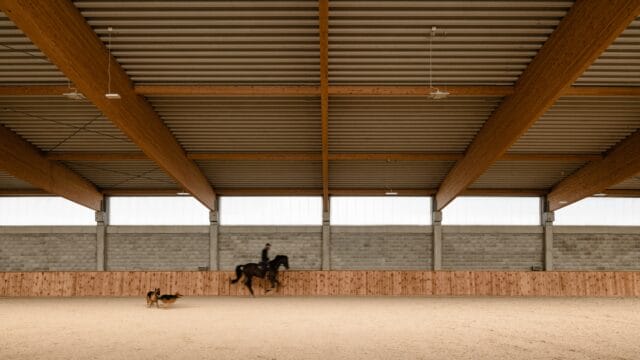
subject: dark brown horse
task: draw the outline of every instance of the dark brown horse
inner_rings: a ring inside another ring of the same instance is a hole
[[[237,283],[244,274],[245,279],[244,283],[249,290],[253,297],[254,293],[252,289],[252,277],[264,278],[267,276],[271,283],[271,288],[266,290],[267,291],[277,287],[281,284],[277,279],[278,272],[280,266],[284,266],[287,269],[289,269],[288,257],[285,255],[277,255],[273,260],[269,261],[268,270],[265,271],[259,264],[254,263],[250,263],[243,265],[238,265],[235,270],[236,274],[236,279],[231,280],[232,285],[233,284]]]

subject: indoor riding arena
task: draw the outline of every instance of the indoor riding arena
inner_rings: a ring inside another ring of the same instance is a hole
[[[492,1],[352,0],[0,0],[0,359],[278,359],[640,359],[640,0],[496,0]]]

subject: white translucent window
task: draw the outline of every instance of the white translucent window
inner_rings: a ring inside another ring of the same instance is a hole
[[[458,197],[443,209],[443,225],[540,225],[540,199],[536,197]]]
[[[431,199],[427,197],[341,197],[331,197],[331,218],[330,220],[332,225],[427,225],[431,224]]]
[[[113,225],[209,225],[209,210],[193,197],[185,196],[177,196],[175,197],[113,197],[109,199],[109,223]]]
[[[567,206],[556,211],[554,225],[618,225],[627,226],[640,225],[640,198],[587,198]]]
[[[0,197],[0,225],[10,226],[13,225],[95,225],[95,211],[61,197]]]
[[[219,202],[220,206],[220,225],[322,225],[322,197],[221,197]]]

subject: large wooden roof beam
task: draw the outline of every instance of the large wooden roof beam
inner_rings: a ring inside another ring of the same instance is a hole
[[[285,85],[279,86],[259,85],[135,85],[134,89],[137,94],[148,96],[259,96],[284,96],[307,97],[320,95],[320,87],[312,85]],[[345,96],[429,96],[432,89],[426,86],[408,86],[404,85],[392,86],[350,85],[328,85],[328,95]],[[562,91],[562,96],[640,96],[640,87],[628,86],[572,86]],[[60,95],[71,90],[67,85],[0,85],[0,96],[51,96]],[[513,94],[513,86],[449,86],[445,88],[452,97],[460,96],[504,97]]]
[[[193,161],[187,158],[182,148],[151,106],[143,97],[135,93],[133,84],[114,57],[109,54],[107,49],[71,1],[22,1],[0,0],[0,8],[67,77],[70,81],[136,144],[148,157],[154,161],[182,186],[207,207],[215,209],[215,194],[207,179]],[[108,89],[120,95],[121,99],[114,100],[104,97]],[[110,82],[107,71],[109,63],[110,64]]]
[[[632,135],[612,149],[603,159],[589,163],[575,173],[554,186],[552,190],[547,197],[548,207],[551,212],[589,196],[599,193],[606,193],[605,189],[637,174],[640,173],[640,129]]]
[[[101,210],[103,197],[93,184],[60,163],[46,159],[38,149],[4,126],[0,125],[0,168],[17,178],[25,181],[49,193],[58,195],[95,210]]]
[[[640,12],[640,0],[612,0],[610,1],[577,1],[563,19],[515,84],[513,94],[506,97],[486,122],[469,146],[463,159],[459,160],[446,177],[436,196],[437,209],[442,209],[479,177],[512,146],[512,145],[561,96],[564,90],[572,85],[576,80],[619,35]]]
[[[238,152],[228,153],[216,152],[198,153],[187,153],[187,158],[194,160],[229,160],[240,161],[244,160],[265,161],[322,161],[322,152],[252,152],[242,153]],[[327,158],[331,161],[381,161],[456,161],[462,159],[464,155],[460,153],[329,153]],[[127,152],[49,152],[44,154],[48,160],[69,161],[92,161],[96,162],[109,161],[123,161],[146,160],[149,158],[143,153],[137,152],[132,153]],[[558,154],[536,153],[518,153],[512,154],[506,153],[499,159],[503,161],[538,161],[561,162],[574,162],[600,160],[604,156],[597,154]]]

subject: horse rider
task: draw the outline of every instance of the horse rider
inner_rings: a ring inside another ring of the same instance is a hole
[[[262,251],[261,256],[261,261],[259,265],[265,274],[268,270],[269,266],[269,258],[268,253],[271,247],[270,243],[266,243],[266,244]]]

